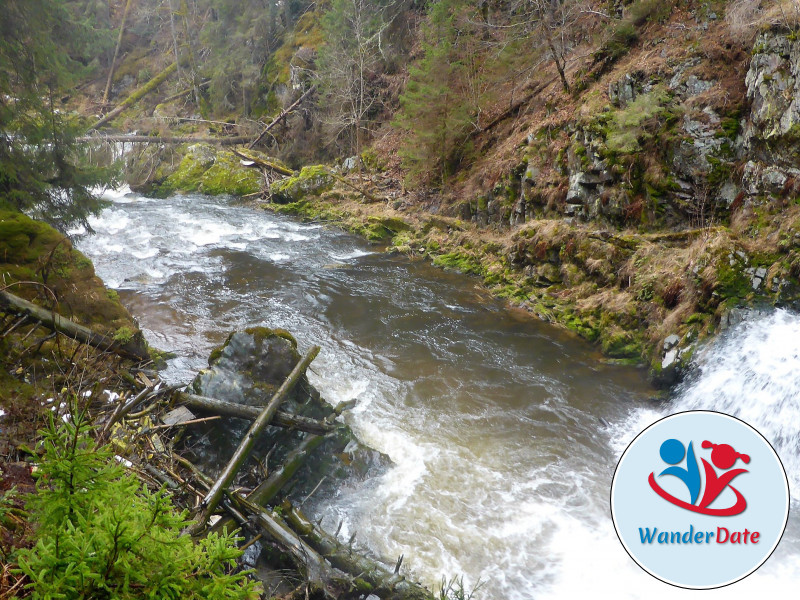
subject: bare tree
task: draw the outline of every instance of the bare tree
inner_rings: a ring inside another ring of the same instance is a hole
[[[320,52],[318,74],[321,96],[327,115],[325,122],[335,128],[337,136],[346,132],[350,133],[352,148],[360,155],[369,114],[378,100],[377,86],[373,83],[382,60],[382,37],[388,25],[385,15],[385,7],[372,0],[335,0],[323,23],[326,44]]]

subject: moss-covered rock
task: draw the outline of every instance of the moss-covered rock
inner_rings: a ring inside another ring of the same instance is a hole
[[[113,337],[120,331],[127,331],[128,342],[135,337],[141,338],[138,328],[128,312],[120,303],[118,296],[106,289],[102,281],[96,276],[91,261],[84,255],[73,247],[69,239],[45,223],[34,220],[19,212],[0,210],[0,277],[9,288],[10,292],[48,308],[53,308],[53,297],[45,289],[44,285],[51,290],[58,302],[56,308],[60,314],[90,328]]]
[[[295,203],[310,195],[318,195],[332,188],[334,183],[334,179],[325,166],[321,165],[305,166],[297,175],[273,183],[270,189],[273,201],[280,204]]]
[[[207,144],[194,144],[188,148],[177,169],[166,177],[159,187],[162,194],[171,191],[195,191],[214,195],[223,194],[242,196],[255,193],[261,190],[262,176],[258,170],[241,165],[239,158],[230,151],[217,149]]]

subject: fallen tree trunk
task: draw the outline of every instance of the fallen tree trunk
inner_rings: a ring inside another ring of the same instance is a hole
[[[375,203],[385,201],[385,198],[383,199],[377,197],[356,185],[348,181],[344,178],[335,173],[330,169],[326,169],[330,176],[341,183],[349,187],[362,195],[372,202]]]
[[[247,500],[255,505],[264,506],[274,498],[295,474],[306,460],[310,453],[324,441],[325,437],[307,434],[298,447],[290,452],[282,466],[271,474],[268,478],[247,495]],[[229,518],[223,518],[212,527],[211,531],[220,531],[225,527],[230,527],[233,521]]]
[[[177,63],[173,62],[149,81],[134,92],[113,110],[108,113],[94,124],[90,129],[96,129],[114,119],[126,109],[138,102],[142,98],[153,91],[171,75],[177,68]]]
[[[289,552],[297,564],[305,569],[307,579],[321,586],[331,598],[339,595],[329,588],[337,582],[339,588],[343,585],[349,586],[349,582],[343,574],[337,574],[324,558],[303,540],[275,514],[270,514],[262,508],[254,505],[243,498],[239,497],[236,502],[240,509],[244,509],[254,515],[257,524],[267,535]]]
[[[262,159],[251,155],[246,154],[239,150],[233,149],[232,152],[237,156],[245,160],[251,161],[258,166],[269,169],[286,176],[292,176],[295,174],[292,170],[280,165]]]
[[[265,135],[278,123],[297,108],[303,100],[316,90],[316,86],[314,85],[305,92],[294,102],[286,109],[285,109],[267,125],[265,129],[249,144],[247,148],[251,149],[262,140]]]
[[[41,323],[41,325],[59,333],[63,334],[81,343],[87,344],[102,350],[113,352],[121,356],[139,361],[151,360],[146,350],[133,342],[121,343],[74,322],[54,312],[41,307],[6,291],[0,291],[0,304],[4,305],[14,312],[29,315]]]
[[[244,405],[192,394],[181,392],[177,396],[178,400],[189,407],[221,415],[247,419],[256,419],[262,410],[257,407]],[[296,415],[283,411],[277,411],[274,416],[271,425],[302,431],[319,435],[323,435],[337,428],[335,424]]]
[[[306,578],[325,593],[326,597],[337,598],[339,590],[351,588],[349,578],[343,573],[336,571],[330,564],[305,542],[277,515],[249,501],[237,492],[225,490],[226,501],[221,504],[231,516],[225,519],[225,528],[242,526],[253,532],[259,529],[271,540],[291,555],[298,568],[305,571]],[[213,480],[200,471],[193,463],[173,452],[172,458],[190,470],[201,483],[209,487],[213,484]],[[208,533],[219,533],[223,528],[214,527]],[[245,515],[251,515],[252,519],[248,521]]]
[[[343,544],[310,521],[299,509],[286,502],[281,506],[287,524],[307,542],[316,551],[338,569],[351,574],[367,582],[378,596],[418,600],[427,600],[431,598],[430,592],[419,584],[409,581],[398,573],[401,561],[399,560],[394,571],[380,563],[370,559],[358,552],[354,552],[349,544]]]
[[[242,440],[225,468],[202,502],[203,513],[198,525],[203,526],[218,504],[225,490],[230,484],[241,467],[249,456],[255,442],[262,431],[269,423],[286,397],[294,388],[320,350],[319,346],[313,346],[307,355],[297,363],[292,371],[265,407],[261,411]]]
[[[246,142],[249,138],[243,136],[231,137],[199,137],[181,136],[171,137],[139,135],[97,135],[95,136],[83,136],[75,139],[79,142],[120,142],[143,143],[181,144],[188,143],[205,143],[225,145],[237,145]]]

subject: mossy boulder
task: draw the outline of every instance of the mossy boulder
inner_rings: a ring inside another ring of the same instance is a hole
[[[173,191],[198,192],[215,195],[226,194],[241,196],[256,193],[261,190],[262,176],[257,169],[243,166],[237,156],[230,151],[218,149],[208,144],[194,144],[188,148],[177,169],[166,177],[159,187],[162,194]]]
[[[297,202],[309,195],[318,195],[333,188],[334,179],[325,166],[321,165],[305,166],[297,175],[273,183],[270,189],[273,201],[280,204],[287,204]]]
[[[198,374],[193,383],[194,390],[199,394],[253,406],[264,405],[289,374],[300,359],[295,339],[285,330],[254,327],[243,331],[231,333],[223,345],[213,351],[209,358],[209,368]],[[292,398],[297,400],[297,391]]]
[[[0,277],[10,292],[50,309],[53,308],[53,295],[57,301],[57,310],[61,315],[104,334],[113,336],[122,330],[129,332],[128,341],[136,340],[144,346],[144,342],[138,327],[126,309],[120,304],[118,296],[106,289],[102,281],[96,276],[92,262],[84,255],[73,247],[69,239],[45,223],[34,220],[21,213],[8,210],[0,210]],[[46,292],[45,285],[53,294]]]

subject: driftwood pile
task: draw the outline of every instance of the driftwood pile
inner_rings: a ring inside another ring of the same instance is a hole
[[[131,389],[123,392],[115,403],[105,403],[97,410],[98,436],[114,445],[122,460],[141,477],[157,486],[165,485],[173,491],[176,501],[192,508],[196,524],[185,534],[199,537],[214,532],[239,528],[249,537],[248,546],[258,541],[290,559],[296,569],[295,588],[290,597],[423,599],[432,597],[428,590],[399,574],[403,556],[391,568],[356,551],[353,547],[354,537],[346,542],[326,532],[286,498],[283,492],[311,453],[342,426],[334,420],[347,407],[343,406],[324,419],[314,419],[281,410],[281,405],[301,379],[320,349],[314,346],[295,366],[264,407],[253,407],[183,391],[186,385],[168,385],[151,369],[136,367],[130,369]],[[176,450],[181,432],[197,424],[229,418],[249,419],[252,424],[220,475],[213,479]],[[18,315],[17,328],[24,322],[51,329],[54,333],[68,336],[71,340],[142,362],[145,358],[141,353],[7,292],[0,292],[0,305],[6,313]],[[252,489],[233,489],[234,479],[248,458],[258,437],[267,425],[303,433],[300,443],[286,453],[283,463]],[[198,419],[189,409],[209,415]]]

